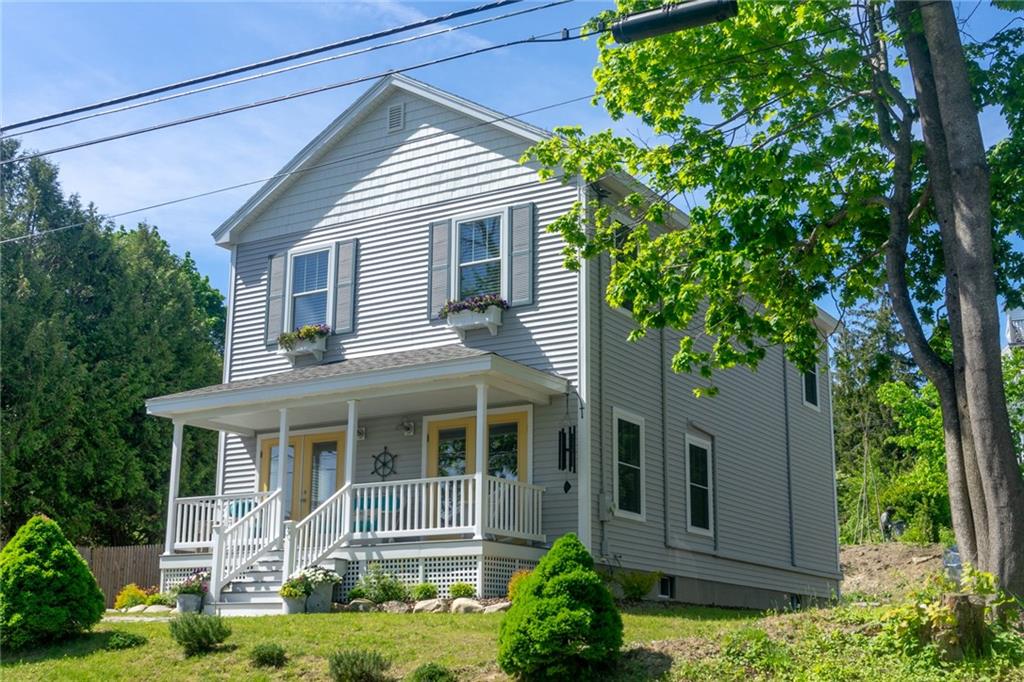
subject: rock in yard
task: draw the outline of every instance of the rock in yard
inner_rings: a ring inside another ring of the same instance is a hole
[[[512,604],[510,601],[501,601],[484,607],[483,612],[486,613],[493,613],[504,612],[508,611]]]
[[[452,602],[450,611],[453,613],[479,613],[484,611],[484,607],[476,600],[468,598],[457,598]]]
[[[350,601],[345,610],[351,612],[368,612],[376,610],[376,605],[371,600],[359,598]]]
[[[407,613],[412,610],[410,606],[404,602],[400,601],[390,601],[380,604],[380,610],[389,613]]]
[[[140,605],[133,606],[127,609],[125,613],[140,613],[146,610],[147,606],[144,604],[138,604]]]
[[[159,604],[155,604],[146,607],[144,611],[145,613],[166,614],[172,611],[172,608],[168,606]]]
[[[424,612],[429,613],[436,613],[445,612],[448,610],[445,601],[441,599],[429,599],[416,602],[413,608],[413,612],[418,613]]]
[[[177,608],[175,607],[168,612],[168,615],[175,615],[179,614],[179,612]]]

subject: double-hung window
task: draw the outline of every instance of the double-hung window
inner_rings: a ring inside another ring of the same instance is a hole
[[[329,279],[331,255],[331,248],[293,254],[291,258],[289,299],[290,309],[290,323],[289,328],[294,330],[306,325],[328,324],[329,315]]]
[[[501,214],[457,221],[457,258],[456,287],[459,299],[490,294],[502,295],[502,263]]]
[[[803,400],[805,405],[815,408],[819,408],[818,374],[817,367],[803,373]]]
[[[613,449],[615,453],[614,490],[616,511],[619,515],[643,519],[644,514],[644,492],[645,478],[644,419],[614,407],[613,412]]]
[[[689,434],[686,439],[687,477],[687,528],[689,532],[708,535],[713,535],[713,502],[712,450],[710,441]]]

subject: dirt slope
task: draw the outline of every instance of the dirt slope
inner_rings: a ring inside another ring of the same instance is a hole
[[[842,546],[840,558],[844,576],[842,591],[844,595],[861,595],[870,600],[888,601],[902,596],[914,587],[922,585],[927,576],[942,571],[942,545],[914,545],[897,542]]]

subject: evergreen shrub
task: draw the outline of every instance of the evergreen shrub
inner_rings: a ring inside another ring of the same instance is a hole
[[[220,616],[191,613],[180,614],[169,623],[171,637],[183,648],[186,656],[190,656],[211,651],[230,636],[232,630]]]
[[[83,558],[65,537],[57,523],[42,515],[36,515],[24,524],[0,553],[0,645],[12,650],[61,640],[89,629],[101,619],[105,608],[104,597]]]
[[[558,540],[531,573],[519,583],[515,601],[503,620],[499,632],[498,664],[508,674],[523,680],[603,679],[617,661],[622,642],[622,621],[609,591],[595,571],[592,557],[574,534],[566,534]]]

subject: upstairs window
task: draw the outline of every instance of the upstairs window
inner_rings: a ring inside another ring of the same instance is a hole
[[[688,434],[686,441],[687,453],[687,490],[688,504],[687,527],[689,532],[707,535],[713,535],[713,485],[711,459],[711,442]]]
[[[805,405],[816,408],[820,407],[819,406],[818,375],[817,366],[813,369],[803,373],[803,400]]]
[[[501,233],[501,214],[461,221],[457,222],[457,298],[461,299],[488,294],[501,295],[502,272]]]
[[[643,418],[615,408],[613,412],[613,448],[616,456],[614,478],[616,509],[619,515],[643,518],[644,512],[645,459],[644,454],[644,422]]]
[[[316,251],[293,255],[292,259],[290,283],[291,329],[297,329],[306,325],[327,324],[329,291],[328,286],[330,267],[330,248]]]

